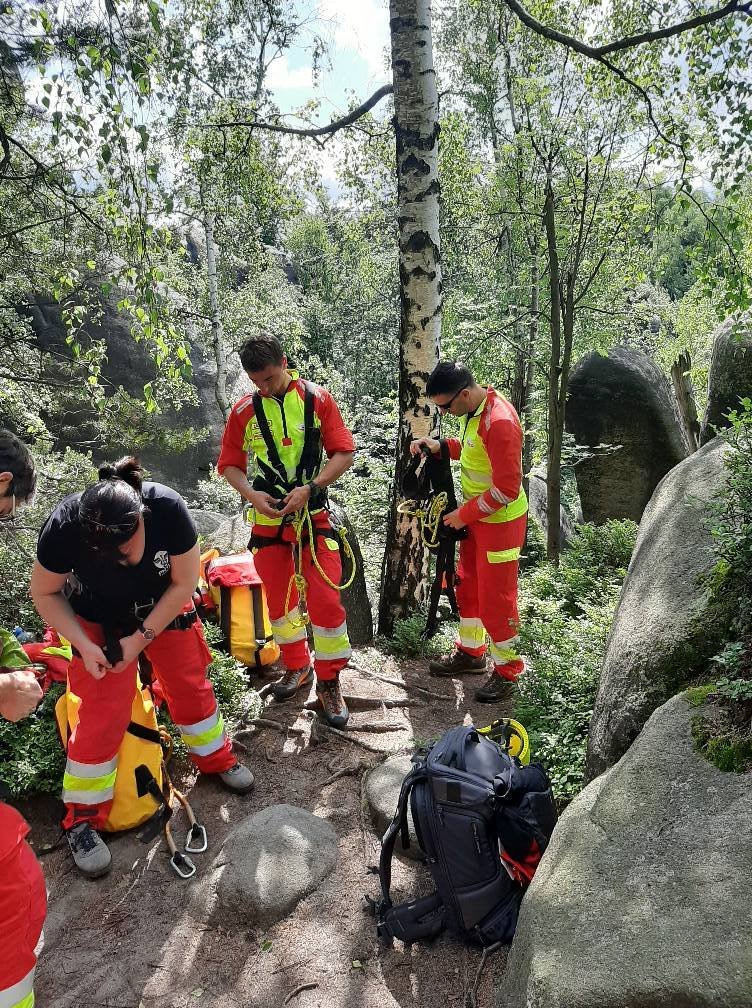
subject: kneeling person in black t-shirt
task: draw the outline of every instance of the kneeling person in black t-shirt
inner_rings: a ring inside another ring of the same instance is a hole
[[[63,821],[76,865],[93,878],[110,870],[110,852],[95,830],[105,823],[112,802],[119,749],[130,719],[139,654],[144,650],[160,682],[173,720],[178,726],[193,762],[203,773],[216,773],[230,790],[246,794],[253,785],[253,774],[235,760],[206,670],[211,658],[192,599],[199,575],[199,548],[195,526],[180,494],[159,483],[142,482],[142,471],[136,458],[127,458],[99,470],[100,481],[85,491],[67,497],[57,506],[41,530],[30,592],[40,616],[73,644],[74,654],[69,673],[71,691],[81,698],[79,721],[69,741],[62,796],[67,810]]]

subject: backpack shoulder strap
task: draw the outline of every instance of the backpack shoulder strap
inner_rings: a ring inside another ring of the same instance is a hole
[[[379,875],[382,893],[382,899],[381,906],[384,911],[393,905],[390,896],[391,876],[391,864],[394,848],[398,834],[402,834],[403,840],[408,837],[407,817],[409,794],[419,779],[423,778],[426,774],[422,766],[416,766],[407,775],[402,784],[394,817],[383,838],[379,862]]]

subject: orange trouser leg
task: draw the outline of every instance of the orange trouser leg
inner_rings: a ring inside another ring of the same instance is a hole
[[[206,670],[211,661],[211,655],[205,641],[202,623],[198,620],[185,630],[167,630],[158,635],[146,650],[166,699],[171,718],[180,729],[182,739],[188,750],[190,758],[199,770],[205,773],[221,773],[236,763],[212,686],[207,677]]]
[[[308,584],[307,602],[314,642],[316,678],[321,681],[333,680],[347,663],[352,653],[347,630],[345,609],[342,604],[338,586],[342,579],[342,567],[338,544],[335,539],[317,535],[315,543],[316,557],[328,580],[323,577],[314,563],[311,554],[310,544],[306,543],[303,553],[303,573]],[[333,536],[327,515],[316,515],[315,526]]]
[[[78,822],[88,821],[94,829],[102,829],[111,808],[119,749],[129,722],[136,685],[137,662],[133,662],[121,673],[108,672],[101,680],[94,679],[86,669],[80,657],[74,655],[69,668],[68,678],[71,692],[80,698],[79,720],[69,739],[62,797],[66,807],[62,828],[69,829]],[[105,643],[102,628],[97,624],[79,619],[80,624],[90,639],[101,646]]]
[[[22,841],[0,864],[0,949],[0,1004],[19,1004],[33,991],[33,980],[36,963],[35,949],[40,936],[46,912],[46,890],[41,866],[26,841]]]
[[[527,515],[508,522],[493,524],[474,523],[471,531],[476,543],[476,564],[480,619],[490,639],[490,653],[496,674],[512,680],[517,679],[524,667],[517,650],[519,621],[518,604],[518,591],[519,553],[524,545]]]
[[[456,644],[459,649],[474,656],[482,656],[485,652],[485,631],[480,615],[478,592],[476,553],[477,544],[475,536],[469,531],[468,537],[460,541],[455,593],[460,617],[460,622]]]
[[[290,587],[290,580],[294,573],[294,546],[287,541],[254,549],[254,562],[265,589],[270,620],[274,637],[281,650],[283,661],[287,669],[297,669],[310,665],[310,654],[308,645],[306,625],[302,622],[297,589],[293,583],[288,602],[288,591]]]

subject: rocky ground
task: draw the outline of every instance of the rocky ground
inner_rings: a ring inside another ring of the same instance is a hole
[[[302,696],[283,706],[268,700],[261,716],[279,725],[256,725],[236,732],[239,754],[258,776],[255,791],[246,798],[226,794],[210,779],[197,779],[189,768],[174,768],[209,836],[209,851],[195,857],[199,873],[189,881],[181,881],[170,868],[163,841],[141,846],[134,833],[112,837],[113,869],[108,878],[92,881],[80,878],[65,848],[54,846],[59,837],[57,801],[41,798],[19,806],[32,825],[32,844],[42,856],[49,892],[49,912],[37,975],[38,1008],[199,1008],[203,1005],[219,1008],[315,1008],[387,1008],[391,1006],[431,1008],[492,1008],[495,980],[503,965],[498,955],[486,963],[474,995],[481,954],[444,937],[431,946],[380,948],[371,917],[364,910],[364,895],[377,895],[379,842],[364,795],[364,782],[369,770],[393,754],[404,753],[467,718],[483,725],[506,711],[472,702],[472,689],[481,680],[468,676],[462,682],[428,677],[424,662],[397,662],[372,649],[360,651],[343,677],[346,693],[361,698],[396,698],[400,706],[371,706],[366,699],[354,704],[346,739],[321,730]],[[278,804],[296,805],[328,821],[335,831],[339,863],[319,885],[276,924],[214,904],[204,896],[223,866],[222,847],[230,832],[256,812]],[[398,900],[426,885],[428,871],[414,861],[394,861],[393,888]],[[183,814],[176,815],[176,837],[184,836]]]

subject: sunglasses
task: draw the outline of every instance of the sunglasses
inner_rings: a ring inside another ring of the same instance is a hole
[[[442,411],[445,411],[449,409],[454,401],[462,391],[466,390],[469,386],[466,384],[456,391],[454,395],[445,403],[436,403],[437,408]]]
[[[82,518],[81,525],[88,531],[98,534],[102,533],[115,535],[120,534],[124,534],[130,531],[135,532],[138,525],[138,520],[134,523],[132,520],[126,523],[115,524],[109,525],[100,523],[90,519]]]

